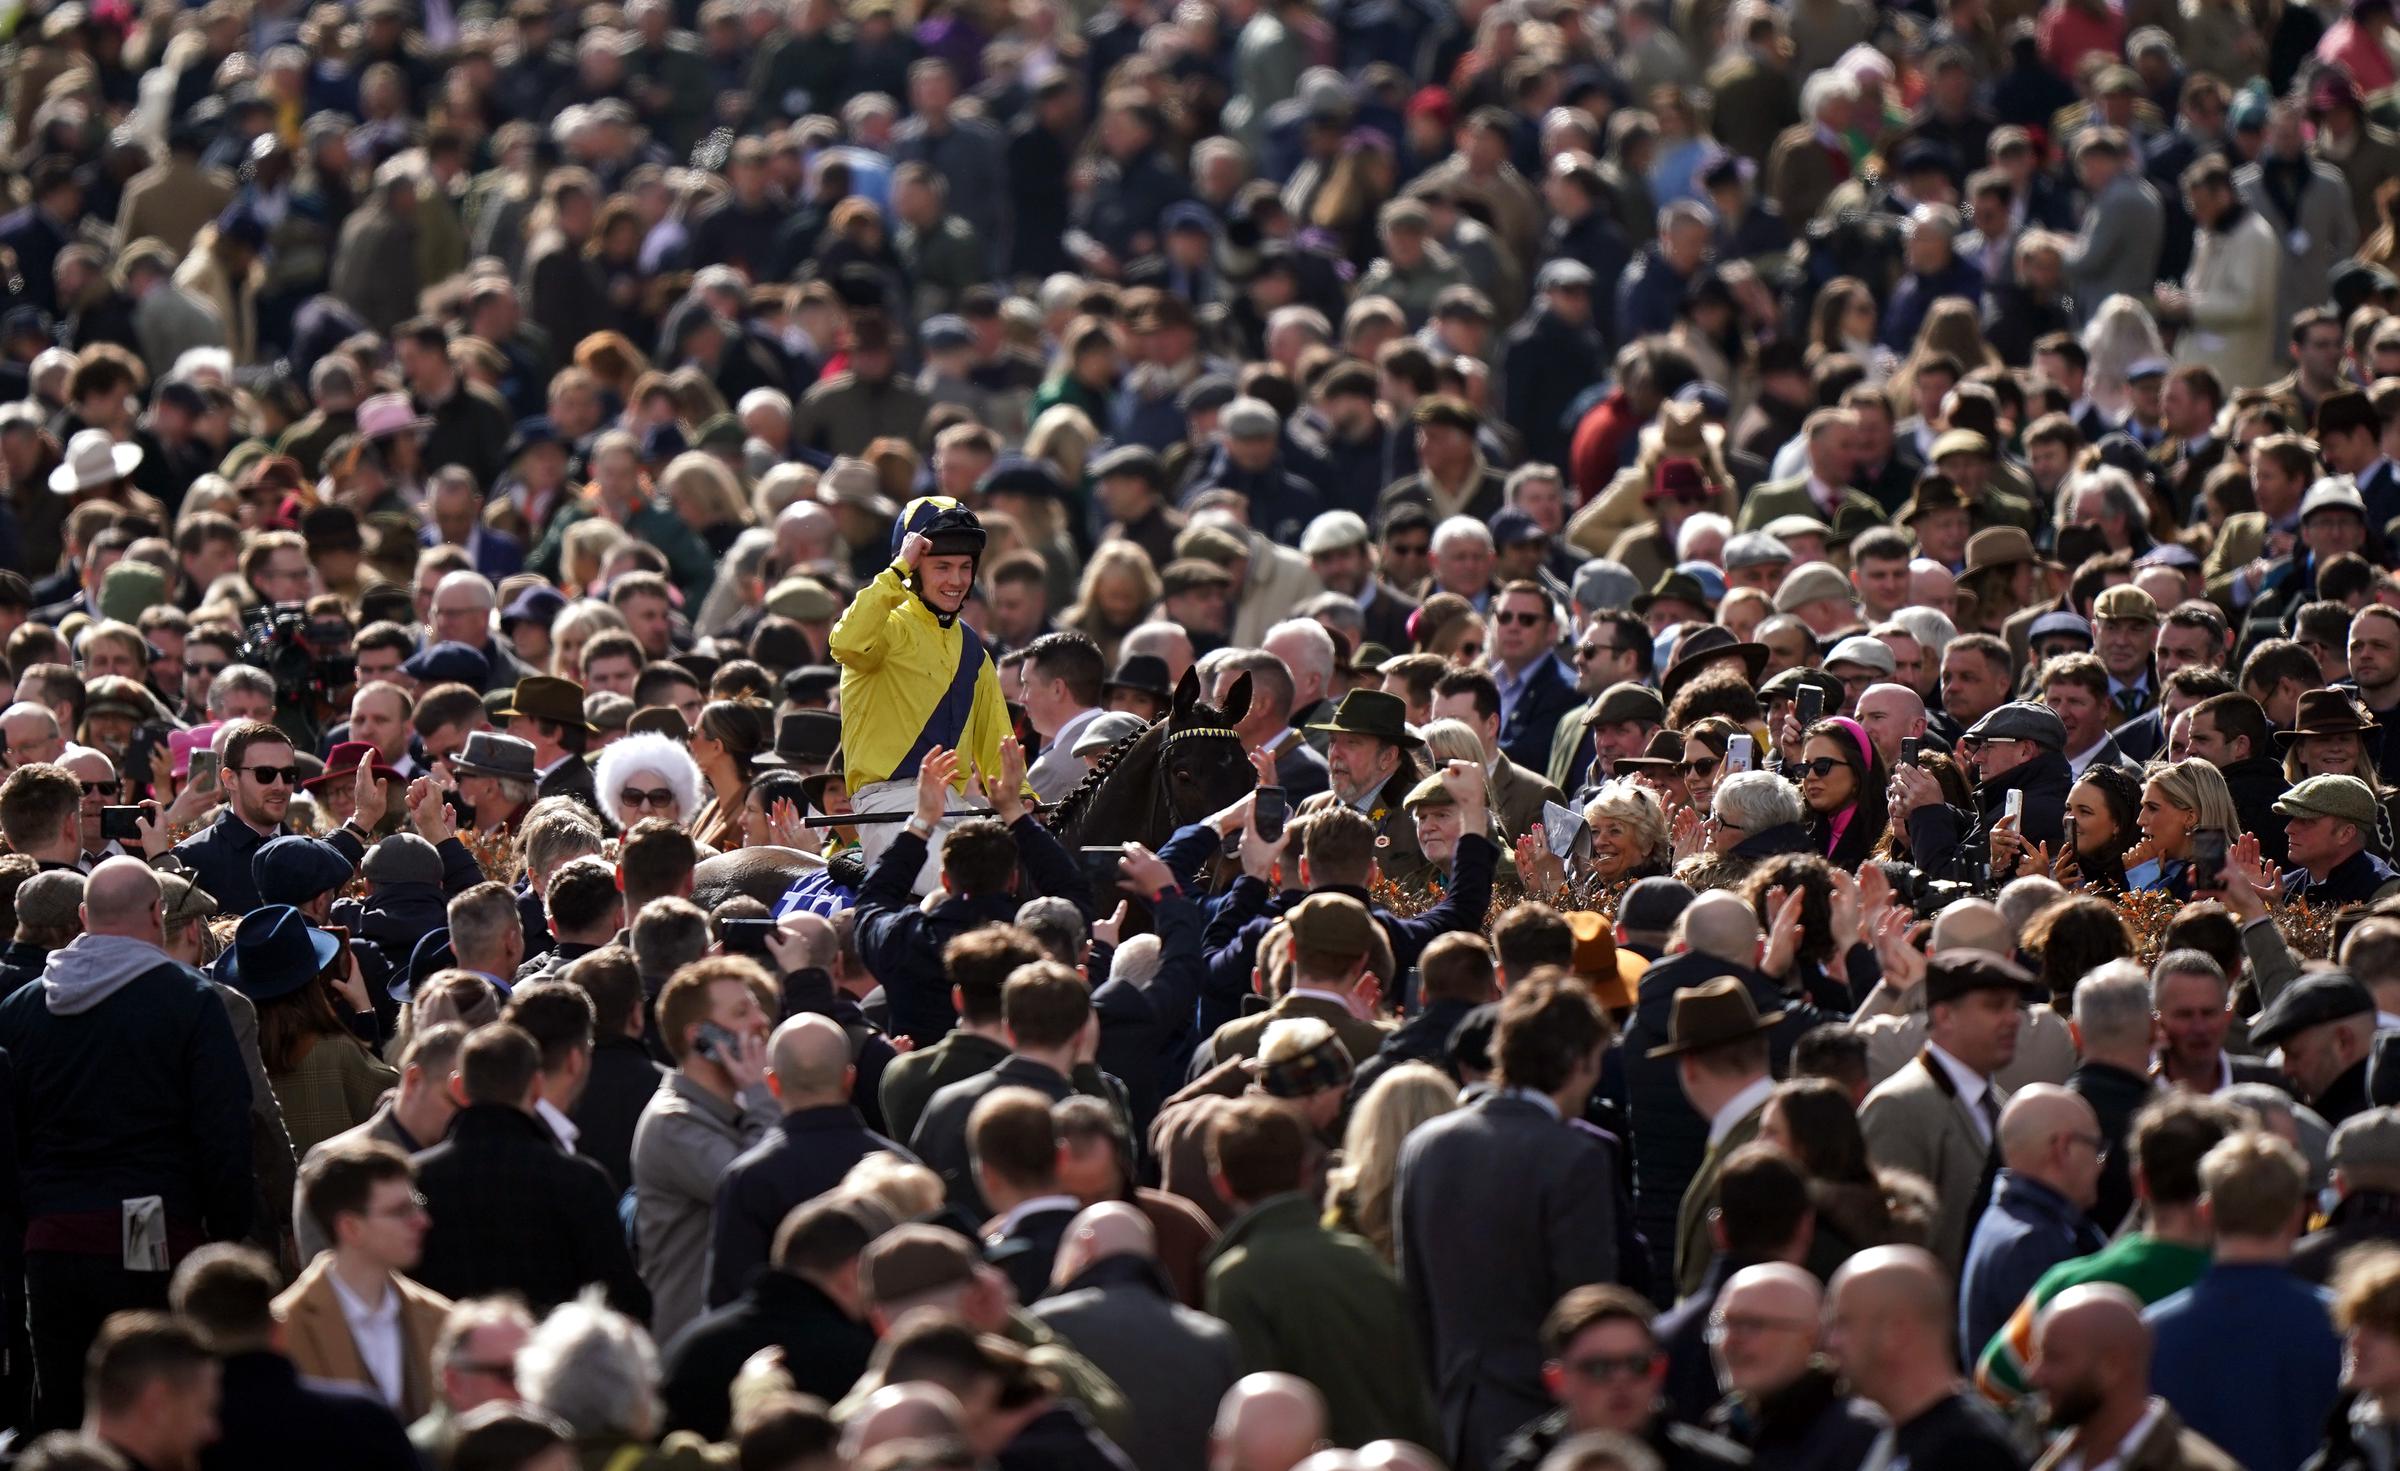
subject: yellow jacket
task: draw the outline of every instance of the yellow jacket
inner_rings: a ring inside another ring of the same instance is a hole
[[[842,670],[840,693],[844,771],[851,792],[888,779],[914,780],[915,762],[900,768],[950,690],[959,662],[964,632],[956,623],[946,629],[909,585],[905,571],[895,564],[886,568],[860,591],[831,632],[830,652]],[[933,731],[933,744],[962,751],[959,787],[975,768],[995,774],[1000,770],[999,744],[1012,729],[991,656],[979,647],[981,662],[967,719]]]

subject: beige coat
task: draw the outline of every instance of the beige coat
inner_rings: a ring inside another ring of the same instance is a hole
[[[1938,1206],[1929,1247],[1955,1277],[1961,1266],[1994,1149],[1979,1131],[1970,1110],[1976,1106],[1958,1095],[1954,1083],[1927,1051],[1869,1092],[1860,1110],[1860,1124],[1873,1163],[1880,1167],[1904,1170],[1933,1183]]]
[[[237,365],[256,364],[258,352],[256,299],[264,280],[264,269],[254,260],[236,301],[236,290],[215,253],[216,228],[213,223],[202,228],[176,272],[174,282],[212,307],[225,329],[225,342]]]
[[[329,1252],[316,1258],[274,1303],[275,1313],[284,1326],[284,1349],[303,1376],[360,1385],[375,1393],[376,1387],[354,1342],[331,1276],[333,1255]],[[404,1402],[396,1408],[403,1421],[412,1421],[432,1408],[434,1393],[431,1356],[440,1328],[452,1305],[450,1300],[405,1277],[395,1276],[392,1283],[401,1295],[400,1325],[404,1346]]]
[[[2228,385],[2261,385],[2276,379],[2282,371],[2279,354],[2284,338],[2277,321],[2278,295],[2271,287],[2283,270],[2283,247],[2271,226],[2254,211],[2247,211],[2230,231],[2196,231],[2193,261],[2184,281],[2189,301],[2189,320],[2175,341],[2174,358],[2180,364],[2206,364]]]

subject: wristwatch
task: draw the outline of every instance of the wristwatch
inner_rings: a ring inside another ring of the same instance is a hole
[[[918,815],[912,814],[905,824],[905,830],[928,842],[935,833],[935,826]]]

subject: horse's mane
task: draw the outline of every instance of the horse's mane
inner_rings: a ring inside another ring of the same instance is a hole
[[[1046,817],[1046,826],[1054,835],[1072,832],[1083,822],[1099,792],[1119,766],[1130,763],[1137,748],[1147,746],[1154,765],[1169,717],[1162,717],[1150,725],[1124,737],[1094,758],[1086,776]]]
[[[1176,730],[1229,724],[1219,707],[1195,701],[1179,723],[1173,713],[1163,716],[1140,731],[1124,737],[1093,759],[1088,775],[1046,816],[1046,826],[1055,836],[1075,832],[1087,818],[1101,790],[1124,768],[1133,770],[1137,757],[1145,757],[1153,769],[1162,755],[1165,738]]]

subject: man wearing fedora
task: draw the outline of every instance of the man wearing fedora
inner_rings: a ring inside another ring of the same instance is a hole
[[[476,831],[486,834],[513,833],[535,799],[537,776],[536,748],[527,740],[490,731],[472,732],[458,755],[452,758],[451,769],[457,779],[456,796],[469,812]]]
[[[1327,737],[1326,758],[1331,788],[1302,802],[1301,815],[1339,805],[1349,807],[1370,819],[1377,832],[1377,862],[1385,877],[1403,886],[1423,882],[1430,867],[1418,847],[1413,822],[1402,803],[1421,775],[1415,753],[1423,748],[1423,739],[1407,726],[1402,699],[1379,690],[1355,690],[1344,695],[1330,720],[1306,727]]]
[[[1908,1170],[1934,1185],[1937,1207],[1929,1249],[1955,1274],[1963,1263],[1970,1231],[1982,1214],[1998,1164],[1999,1125],[2005,1096],[1993,1076],[2014,1058],[2025,1005],[2039,992],[2033,977],[2009,958],[1987,951],[1953,948],[1939,951],[1923,960],[1928,1021],[1927,1042],[1916,1058],[1870,1092],[1860,1108],[1860,1123],[1872,1160],[1881,1166]]]
[[[1784,1018],[1780,1010],[1761,1014],[1744,981],[1726,975],[1673,993],[1666,1043],[1647,1050],[1649,1060],[1674,1059],[1680,1089],[1696,1114],[1707,1121],[1706,1150],[1682,1197],[1676,1229],[1675,1280],[1679,1297],[1700,1292],[1712,1255],[1708,1229],[1718,1174],[1728,1154],[1757,1138],[1763,1106],[1773,1090],[1768,1036]]]
[[[538,675],[519,680],[506,707],[497,713],[509,734],[531,745],[535,770],[535,797],[570,796],[598,815],[601,811],[593,770],[584,753],[597,728],[589,723],[584,712],[584,691],[581,685],[563,678]]]
[[[828,709],[803,710],[782,714],[777,723],[774,746],[754,759],[754,767],[787,770],[804,777],[816,777],[839,767],[841,718]]]

